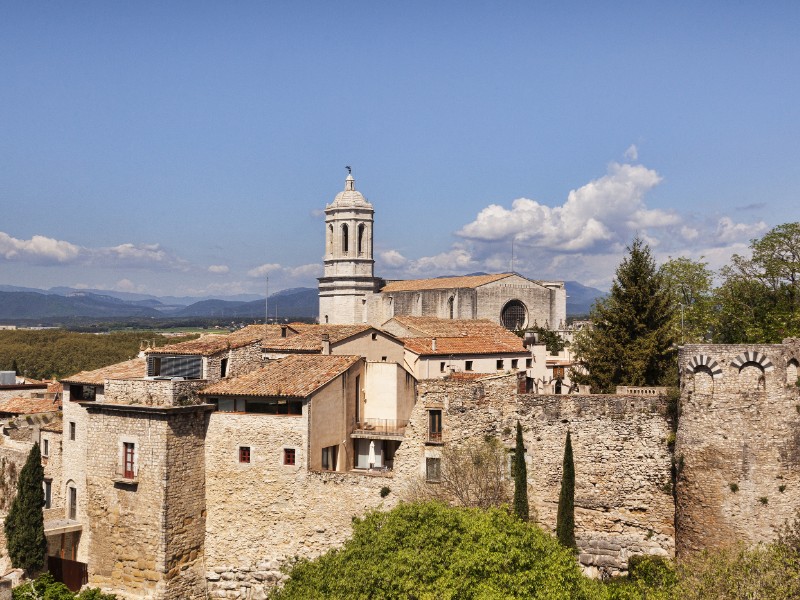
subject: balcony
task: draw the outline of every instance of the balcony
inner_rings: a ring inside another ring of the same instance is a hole
[[[408,420],[385,419],[365,419],[354,423],[354,427],[350,438],[400,440],[404,437],[405,431],[408,424]]]

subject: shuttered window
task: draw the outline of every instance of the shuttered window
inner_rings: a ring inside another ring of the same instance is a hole
[[[148,356],[148,376],[162,377],[166,378],[177,377],[181,377],[185,379],[202,379],[202,357],[198,356]]]

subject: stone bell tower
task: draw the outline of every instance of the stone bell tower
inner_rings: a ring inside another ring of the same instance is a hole
[[[365,321],[365,308],[367,297],[377,291],[378,281],[374,276],[373,243],[373,207],[360,192],[356,191],[354,178],[350,171],[345,182],[345,189],[337,194],[332,203],[326,206],[325,233],[324,275],[319,280],[319,323],[344,324],[359,324]]]

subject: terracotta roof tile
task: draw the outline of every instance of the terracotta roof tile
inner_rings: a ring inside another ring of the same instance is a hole
[[[43,425],[39,428],[42,431],[57,433],[63,433],[63,420],[60,415],[58,418],[49,423]]]
[[[445,355],[526,353],[526,350],[520,338],[516,338],[516,342],[504,339],[496,339],[489,337],[467,336],[459,337],[436,337],[436,349],[433,350],[433,338],[403,338],[406,349],[416,354],[436,356]]]
[[[499,274],[477,275],[413,280],[394,281],[389,283],[381,289],[381,292],[392,292],[421,290],[442,289],[471,288],[490,283],[512,276],[512,273],[503,273]]]
[[[128,361],[119,363],[91,371],[84,371],[68,377],[62,380],[62,383],[70,383],[94,385],[103,385],[107,379],[127,379],[140,378],[145,376],[146,368],[146,362],[144,358],[136,358]]]
[[[268,396],[307,397],[361,360],[360,356],[291,354],[281,359],[267,363],[264,367],[238,377],[219,381],[203,389],[200,393],[205,396]]]
[[[521,338],[501,325],[487,319],[469,320],[447,319],[432,317],[408,316],[395,316],[392,320],[411,332],[404,337],[452,337],[467,336],[490,337],[508,340],[509,343],[514,343]]]
[[[265,351],[278,352],[322,352],[322,335],[327,334],[332,345],[342,341],[372,328],[367,325],[339,325],[323,324],[321,325],[309,325],[299,328],[300,333],[293,336],[265,341],[262,346]]]
[[[233,348],[238,348],[267,340],[282,339],[282,325],[251,325],[227,334],[207,334],[196,339],[146,350],[146,354],[175,355],[196,355],[209,356]],[[296,331],[291,328],[292,334]]]
[[[61,410],[61,400],[47,399],[17,398],[12,398],[4,400],[0,400],[0,413],[21,414],[30,414],[50,412]]]

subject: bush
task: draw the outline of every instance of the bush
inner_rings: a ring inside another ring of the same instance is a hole
[[[283,589],[273,592],[273,598],[283,600],[318,598],[335,599],[368,598],[425,598],[448,599],[497,598],[566,599],[595,598],[587,592],[594,585],[583,577],[572,553],[536,526],[521,521],[504,509],[484,510],[448,507],[434,502],[417,504],[402,504],[390,512],[374,512],[354,522],[353,536],[342,548],[333,550],[312,561],[298,560],[289,572],[290,577]]]

